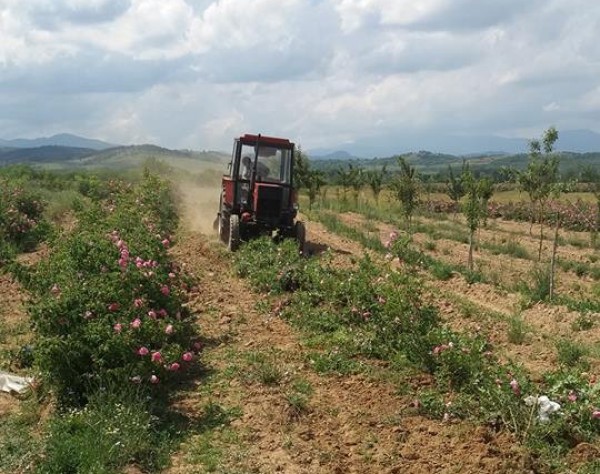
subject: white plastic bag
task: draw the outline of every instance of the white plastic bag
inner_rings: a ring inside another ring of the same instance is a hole
[[[560,412],[561,406],[558,402],[551,401],[547,396],[543,395],[538,397],[531,396],[525,397],[525,403],[529,406],[538,405],[538,420],[542,423],[546,423],[550,421],[550,415],[554,413]]]
[[[6,392],[8,393],[15,392],[19,394],[26,392],[30,385],[33,381],[33,378],[29,377],[24,377],[18,376],[4,372],[0,372],[0,391]]]

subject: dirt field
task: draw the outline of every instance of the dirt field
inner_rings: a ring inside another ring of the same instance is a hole
[[[186,204],[183,229],[173,250],[174,256],[199,278],[199,288],[189,305],[199,317],[200,332],[205,336],[204,371],[193,388],[182,393],[176,403],[177,409],[201,424],[203,420],[218,420],[208,428],[195,431],[174,455],[169,474],[214,472],[225,473],[510,473],[543,472],[510,433],[458,420],[433,420],[416,414],[415,391],[432,383],[424,374],[397,374],[381,362],[361,361],[368,368],[363,375],[321,376],[311,367],[309,341],[274,314],[260,295],[232,273],[230,256],[212,234],[211,225],[216,207],[209,192],[206,196],[181,188]],[[445,281],[427,280],[426,294],[436,303],[446,321],[454,328],[466,332],[485,331],[505,359],[517,360],[535,375],[556,365],[555,340],[563,337],[595,345],[600,339],[600,326],[586,331],[574,331],[572,325],[578,314],[560,306],[539,304],[520,312],[518,295],[489,284],[467,284],[461,276]],[[0,277],[0,320],[3,328],[17,334],[17,339],[0,339],[0,349],[26,338],[25,296],[9,277]],[[337,265],[351,265],[349,260],[365,252],[359,244],[326,231],[319,223],[308,223],[308,242],[315,248],[331,248]],[[476,259],[513,281],[526,273],[528,262],[478,252]],[[527,238],[527,228],[513,223],[499,223],[493,231],[482,231],[482,238],[499,239],[499,229],[519,238],[519,242],[533,250],[536,241]],[[519,311],[530,329],[524,344],[511,344],[507,339],[508,318]],[[439,240],[433,253],[456,262],[467,260],[465,246],[450,240]],[[600,455],[600,447],[582,444],[572,451],[570,463],[574,469]],[[307,403],[295,410],[290,397],[299,386],[308,387]],[[0,393],[0,417],[19,406],[10,396]],[[276,367],[279,378],[275,384],[265,383],[264,367]],[[587,258],[583,250],[568,247],[560,250],[570,258]],[[343,219],[351,225],[362,225],[361,216],[349,214]],[[569,275],[562,273],[560,291],[569,291]],[[381,223],[377,228],[383,240],[391,228]],[[581,286],[592,289],[593,281],[581,281]],[[417,241],[424,242],[427,238],[417,235]],[[594,358],[593,371],[600,367]]]

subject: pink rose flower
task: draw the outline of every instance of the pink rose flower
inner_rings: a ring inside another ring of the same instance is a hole
[[[147,311],[149,312],[147,313],[150,318],[155,319],[157,318],[157,314],[155,310],[149,310],[151,311]]]
[[[139,356],[144,356],[148,355],[149,351],[146,347],[143,346],[139,348],[137,352]]]
[[[167,285],[163,285],[160,290],[163,295],[168,296],[170,294],[170,290],[168,286]]]
[[[187,362],[190,362],[193,358],[193,354],[190,352],[185,352],[182,357],[183,360]]]
[[[115,302],[108,305],[108,310],[112,312],[114,312],[118,311],[120,307],[119,303]]]
[[[154,362],[159,362],[162,360],[162,356],[160,352],[158,351],[154,351],[151,356],[151,360]]]
[[[140,328],[142,323],[140,319],[138,318],[137,318],[130,323],[131,327],[135,329],[139,329]]]
[[[167,238],[163,239],[161,243],[162,243],[163,247],[168,248],[170,244],[170,242]]]
[[[176,362],[174,362],[169,366],[169,370],[172,371],[178,371],[180,368],[180,364]]]
[[[122,324],[120,323],[116,323],[113,327],[113,328],[116,333],[120,333],[122,329]]]
[[[165,333],[168,334],[172,334],[174,330],[172,324],[168,324],[165,329]]]
[[[596,419],[600,419],[600,410],[594,410],[592,413],[592,418]]]
[[[133,303],[133,304],[135,308],[139,308],[143,306],[143,300],[140,298],[136,298]]]
[[[519,384],[517,380],[513,378],[510,382],[509,384],[510,384],[511,389],[515,395],[519,396],[521,393],[520,385]]]
[[[156,375],[152,375],[150,378],[150,382],[153,384],[158,384],[160,380],[159,379]]]

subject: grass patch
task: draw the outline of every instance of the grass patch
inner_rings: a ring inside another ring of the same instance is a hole
[[[359,373],[363,369],[363,365],[341,352],[331,351],[332,352],[320,353],[315,352],[307,354],[307,359],[314,371],[320,374],[324,374],[347,375]]]
[[[559,363],[566,367],[571,367],[582,364],[587,365],[586,361],[583,358],[589,354],[589,349],[579,343],[564,339],[556,343],[557,354]]]
[[[508,329],[507,338],[510,343],[520,345],[526,341],[529,330],[525,322],[520,314],[512,316],[508,320]]]

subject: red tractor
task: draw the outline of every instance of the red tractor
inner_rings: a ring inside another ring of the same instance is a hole
[[[239,247],[240,242],[262,235],[296,238],[303,252],[305,241],[305,228],[303,222],[295,220],[298,212],[297,195],[293,182],[294,152],[294,144],[287,139],[256,135],[246,134],[234,140],[232,159],[229,164],[228,173],[223,176],[219,210],[215,224],[221,240],[227,244],[229,250],[234,251]]]

